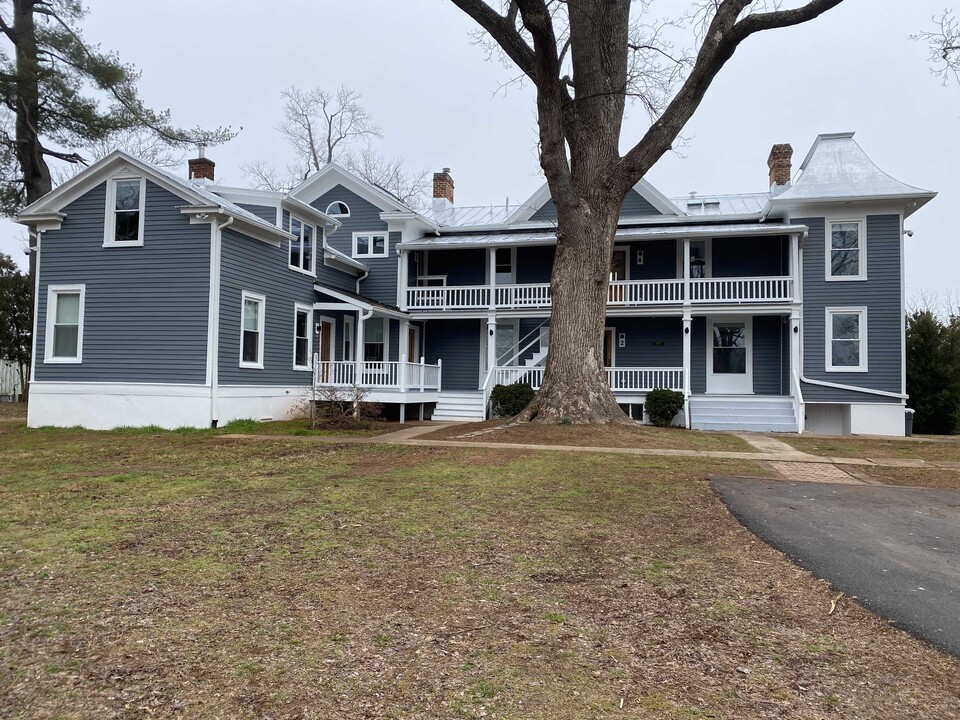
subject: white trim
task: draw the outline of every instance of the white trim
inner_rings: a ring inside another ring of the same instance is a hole
[[[363,323],[364,334],[360,341],[360,349],[362,352],[360,359],[367,362],[366,357],[365,349],[367,342],[365,338],[367,329],[379,319],[382,323],[382,339],[381,343],[383,347],[383,356],[381,361],[373,360],[368,362],[385,362],[390,360],[390,331],[389,318],[385,317],[375,318],[372,317]],[[371,342],[371,345],[379,344]]]
[[[352,257],[357,258],[361,257],[368,258],[389,258],[389,231],[362,231],[352,233]],[[384,253],[375,253],[371,252],[363,253],[358,252],[357,247],[357,240],[358,236],[367,236],[371,239],[368,244],[368,251],[374,247],[373,238],[381,235],[384,239]]]
[[[41,262],[40,251],[40,247],[42,240],[42,232],[38,231],[33,231],[36,235],[36,253],[35,276],[33,279],[33,310],[29,383],[32,384],[35,380],[35,375],[37,359],[38,327],[39,307],[40,269]],[[29,235],[32,229],[28,228],[28,247],[29,245]]]
[[[314,330],[313,307],[302,303],[294,303],[293,361],[292,369],[298,371],[312,371],[311,362],[313,354],[313,338]],[[300,313],[307,313],[306,331],[307,349],[304,365],[298,365],[296,360],[297,346],[297,320]]]
[[[341,343],[342,359],[347,362],[355,362],[356,358],[356,350],[357,340],[355,330],[355,321],[353,316],[345,315],[343,318],[343,335]],[[347,350],[348,340],[351,351],[348,356]]]
[[[642,179],[631,188],[658,211],[662,216],[673,217],[685,217],[685,213],[645,179]],[[548,183],[544,182],[539,189],[515,210],[505,221],[506,226],[529,221],[548,201],[552,199]]]
[[[329,203],[325,211],[325,214],[333,218],[349,218],[351,215],[350,207],[347,203],[341,200],[335,200]],[[346,208],[346,213],[332,213],[330,208],[334,205],[341,205]]]
[[[48,285],[47,290],[46,323],[45,333],[44,364],[82,364],[85,296],[85,284],[63,284],[61,285]],[[77,331],[77,345],[76,356],[68,357],[58,357],[53,355],[54,349],[55,320],[56,314],[56,299],[59,294],[79,294],[79,301]]]
[[[265,296],[247,291],[242,291],[241,296],[240,319],[240,337],[239,360],[239,367],[249,369],[264,369],[264,338],[266,306],[266,300]],[[243,361],[243,354],[244,316],[245,304],[249,300],[259,303],[258,318],[258,361],[254,363]]]
[[[307,222],[292,212],[289,216],[289,232],[292,236],[287,245],[287,254],[288,268],[305,275],[316,278],[317,242],[318,228],[314,223]],[[312,228],[312,238],[311,259],[310,268],[302,268],[303,258],[305,226]],[[293,249],[292,246],[295,240],[299,240],[300,246],[298,257],[300,263],[296,265],[290,262]],[[292,225],[294,221],[300,223],[300,232],[299,237],[292,234]]]
[[[867,281],[867,226],[866,217],[854,218],[828,218],[825,221],[825,280],[829,282]],[[832,255],[834,251],[832,244],[832,227],[836,224],[858,224],[858,275],[832,276]]]
[[[854,372],[864,373],[868,372],[868,308],[864,306],[827,306],[825,310],[825,372],[841,373]],[[857,366],[834,366],[832,360],[833,325],[831,316],[836,314],[855,314],[860,316],[858,323],[859,335],[858,341],[860,345],[859,359],[861,363]]]
[[[103,247],[142,247],[144,243],[145,213],[146,178],[142,176],[121,173],[110,178],[107,185],[104,230]],[[138,239],[132,242],[116,240],[116,191],[118,182],[139,181]]]

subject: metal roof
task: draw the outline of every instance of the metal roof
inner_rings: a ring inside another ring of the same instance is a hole
[[[698,217],[716,217],[730,215],[755,215],[760,216],[770,197],[770,192],[763,193],[730,194],[720,195],[701,195],[691,194],[686,197],[671,198],[670,200],[689,216]]]
[[[808,228],[804,225],[768,223],[720,225],[677,225],[653,227],[621,228],[616,231],[615,239],[620,241],[677,238],[716,237],[727,236],[758,236],[781,235],[806,232]],[[412,241],[400,243],[398,247],[406,249],[426,249],[439,247],[480,245],[485,246],[512,246],[552,244],[556,242],[556,234],[553,230],[515,233],[490,233],[451,235],[444,235],[437,237],[428,236]]]
[[[509,204],[505,203],[498,205],[468,206],[452,206],[436,213],[431,207],[421,213],[437,224],[446,227],[459,227],[504,224],[510,216],[520,208],[520,204]]]

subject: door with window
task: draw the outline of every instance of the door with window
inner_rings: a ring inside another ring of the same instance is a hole
[[[333,359],[333,353],[334,321],[328,318],[321,318],[319,325],[318,342],[318,352],[320,363],[320,374],[322,382],[330,382],[330,375],[331,362]]]
[[[625,287],[622,285],[613,284],[618,282],[628,280],[628,255],[629,249],[625,247],[615,247],[611,255],[610,274],[611,284],[609,294],[609,302],[623,302],[625,298]]]
[[[420,355],[420,327],[411,325],[409,328],[408,335],[407,352],[406,352],[408,361],[414,363],[419,362]]]
[[[708,394],[753,394],[752,363],[751,318],[737,318],[735,319],[713,319],[708,321],[706,390]]]

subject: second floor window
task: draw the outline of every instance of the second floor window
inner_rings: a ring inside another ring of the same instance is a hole
[[[514,282],[514,250],[511,248],[498,248],[495,252],[495,280],[496,284],[510,284]]]
[[[290,233],[296,237],[290,241],[290,250],[289,267],[311,274],[315,272],[314,264],[316,235],[316,230],[314,226],[303,222],[296,218],[291,216],[290,223]]]
[[[386,233],[353,233],[353,257],[386,257],[388,254],[388,242]]]
[[[828,267],[827,279],[837,280],[850,279],[864,279],[866,275],[865,268],[865,246],[862,229],[864,225],[859,221],[829,222],[828,255],[827,259]]]
[[[145,178],[114,178],[109,181],[104,241],[104,246],[143,246],[145,195]]]

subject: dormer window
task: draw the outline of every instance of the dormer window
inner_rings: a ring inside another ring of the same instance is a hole
[[[358,232],[353,234],[353,257],[387,257],[389,253],[388,250],[388,237],[386,233],[382,232]]]
[[[332,217],[350,217],[350,209],[348,205],[341,201],[334,201],[327,206],[326,214]]]
[[[145,205],[145,179],[141,177],[116,177],[108,181],[104,243],[104,247],[143,246]]]
[[[295,237],[290,242],[289,268],[313,275],[315,271],[314,261],[315,257],[317,231],[315,226],[303,222],[295,217],[291,216],[290,223],[290,233]]]

